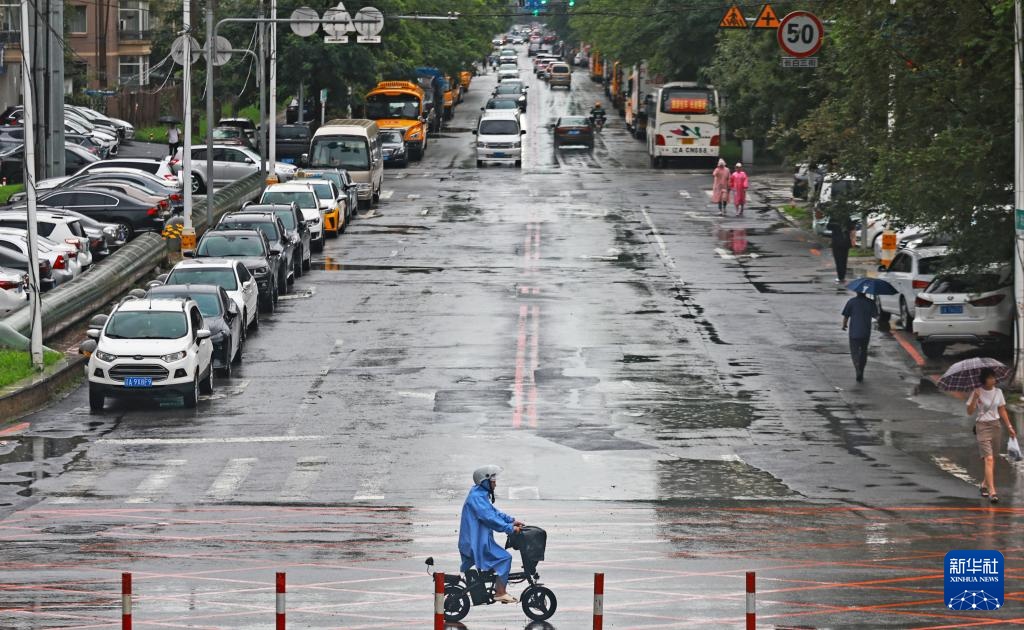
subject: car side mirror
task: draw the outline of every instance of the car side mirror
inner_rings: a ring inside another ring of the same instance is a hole
[[[227,313],[233,316],[238,316],[239,312],[237,305],[232,299],[227,305]]]
[[[486,111],[486,108],[485,107],[481,107],[480,110],[481,111]]]
[[[471,134],[472,133],[474,135],[478,135],[478,131],[476,130],[472,130]]]
[[[888,271],[887,267],[883,264],[881,265],[879,265],[877,270],[881,272],[885,272]]]
[[[100,339],[101,330],[97,328],[89,328],[87,331],[86,336],[91,339],[96,340]]]
[[[164,273],[159,275],[154,279],[162,284],[165,283],[167,279],[169,274]]]
[[[86,357],[90,357],[95,351],[98,345],[96,340],[91,339],[87,339],[80,344],[78,350],[80,354]],[[96,331],[98,335],[99,331]]]
[[[194,250],[182,250],[182,256],[188,258],[195,258],[196,256],[196,251]]]
[[[203,328],[196,331],[196,336],[198,342],[203,340],[208,339],[212,336],[211,330]]]
[[[525,129],[521,129],[520,131],[520,135],[522,135],[526,134],[526,130]]]

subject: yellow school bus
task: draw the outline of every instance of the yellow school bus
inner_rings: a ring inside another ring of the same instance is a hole
[[[381,129],[402,129],[411,160],[421,160],[428,142],[428,131],[424,121],[424,103],[425,95],[422,89],[415,83],[407,81],[382,81],[366,95],[366,114],[368,119],[375,120]]]

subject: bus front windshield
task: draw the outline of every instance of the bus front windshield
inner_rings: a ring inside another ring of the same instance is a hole
[[[369,151],[367,139],[354,136],[325,136],[313,139],[309,160],[310,166],[316,168],[343,168],[351,170],[369,170]]]
[[[390,95],[379,94],[367,97],[366,110],[367,119],[404,119],[415,120],[419,118],[420,112],[420,104],[418,99],[409,95]]]
[[[674,114],[706,114],[713,113],[715,105],[712,91],[698,88],[673,88],[663,90],[660,107],[661,113]]]

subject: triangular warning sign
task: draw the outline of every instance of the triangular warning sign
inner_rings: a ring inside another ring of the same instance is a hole
[[[776,30],[780,23],[774,10],[771,5],[766,3],[762,9],[758,17],[754,23],[753,28],[760,29],[769,29]]]
[[[747,29],[747,23],[738,6],[733,5],[722,18],[719,24],[719,28],[732,28]]]

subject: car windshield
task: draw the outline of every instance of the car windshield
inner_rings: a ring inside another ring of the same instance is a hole
[[[297,226],[294,213],[290,210],[275,210],[274,213],[280,219],[287,230],[295,230]]]
[[[152,294],[153,299],[170,298],[190,298],[197,304],[201,313],[205,317],[219,317],[223,314],[221,310],[222,306],[218,294],[210,293],[192,293],[184,291],[177,292],[165,291],[160,291]]]
[[[146,310],[144,311],[118,311],[112,315],[106,326],[104,334],[107,338],[118,339],[176,339],[185,336],[188,331],[188,324],[184,312],[174,312]]]
[[[401,132],[395,131],[385,131],[380,134],[382,142],[392,144],[399,144],[403,142],[403,138]]]
[[[309,161],[310,165],[315,167],[342,168],[358,170],[369,170],[369,150],[366,138],[339,136],[333,137],[327,136],[313,139]]]
[[[193,284],[209,284],[220,286],[229,292],[238,289],[237,280],[233,269],[223,267],[219,268],[184,268],[172,270],[165,283],[170,285]]]
[[[588,120],[584,117],[565,117],[560,120],[560,126],[566,126],[570,127],[577,126],[588,126]]]
[[[233,139],[240,138],[243,134],[241,129],[237,128],[216,128],[212,130],[213,139]]]
[[[324,183],[312,183],[311,186],[315,191],[317,196],[322,200],[332,200],[334,197],[330,184]]]
[[[490,109],[517,109],[518,105],[516,101],[511,99],[493,99],[488,101],[487,108]]]
[[[197,255],[212,257],[235,257],[239,256],[252,257],[264,256],[265,252],[261,240],[253,236],[229,235],[223,235],[209,234],[202,239],[197,250]]]
[[[310,135],[308,128],[301,126],[278,126],[276,132],[277,138],[287,140],[308,140]]]
[[[265,191],[260,201],[261,204],[289,204],[295,201],[302,209],[316,209],[319,207],[315,196],[311,191],[277,191],[269,190]]]
[[[513,120],[485,120],[480,123],[480,127],[478,133],[480,135],[518,135],[519,131],[518,124]]]
[[[978,273],[976,274],[964,274],[941,276],[934,279],[927,289],[927,293],[964,293],[975,294],[993,291],[1010,285],[1009,281],[996,273]]]
[[[278,231],[275,223],[270,221],[258,221],[254,220],[238,221],[232,221],[229,219],[221,222],[220,226],[229,229],[253,229],[258,230],[264,234],[270,242],[278,240]]]
[[[520,85],[513,83],[502,83],[497,87],[496,92],[498,94],[518,94],[521,90]]]

